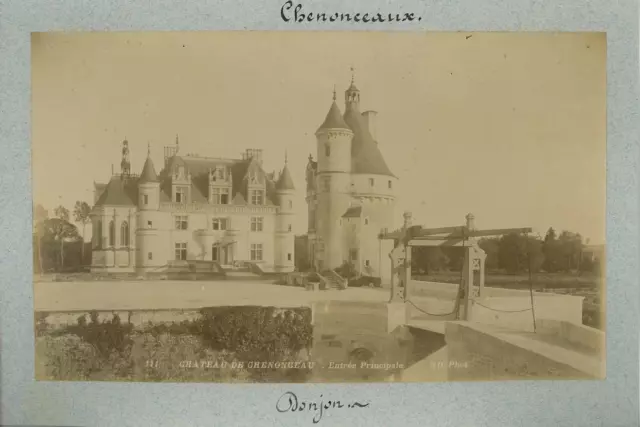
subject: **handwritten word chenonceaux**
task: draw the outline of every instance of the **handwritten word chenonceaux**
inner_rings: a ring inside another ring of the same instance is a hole
[[[418,16],[414,13],[342,13],[325,13],[303,12],[303,8],[302,4],[294,4],[292,0],[288,0],[283,5],[281,9],[281,18],[286,22],[293,22],[297,23],[308,22],[345,22],[368,23],[405,22],[421,21],[422,17]]]
[[[320,401],[318,402],[300,400],[293,392],[287,391],[278,400],[276,404],[276,410],[281,413],[290,412],[301,412],[305,411],[309,412],[314,411],[315,413],[313,420],[314,425],[321,420],[325,410],[334,408],[339,409],[345,409],[364,408],[369,407],[370,402],[360,402],[356,401],[349,403],[344,403],[339,400],[327,400],[326,402],[322,399],[323,395],[320,395]]]

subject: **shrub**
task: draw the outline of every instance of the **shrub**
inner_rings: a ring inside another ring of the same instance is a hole
[[[296,360],[298,351],[311,348],[312,338],[311,313],[310,309],[290,309],[284,310],[270,307],[240,306],[238,307],[224,307],[206,308],[201,311],[202,317],[196,323],[197,333],[202,337],[204,344],[215,350],[226,350],[235,354],[237,359],[242,362],[271,361],[275,362]],[[251,371],[256,377],[267,377],[272,370],[268,368]]]
[[[305,380],[309,369],[290,369],[281,367],[242,369],[182,369],[180,362],[194,360],[241,362],[246,366],[251,362],[296,362],[302,349],[310,349],[312,338],[311,309],[278,309],[271,307],[240,307],[219,307],[203,309],[199,318],[171,324],[152,324],[135,331],[130,323],[123,324],[115,313],[110,320],[101,322],[96,312],[78,318],[77,324],[46,335],[37,342],[37,358],[45,371],[39,377],[74,380],[130,379],[160,381],[244,381],[250,378],[254,381],[273,381],[301,382]],[[158,367],[147,367],[147,361],[157,361]]]
[[[100,356],[104,358],[110,358],[113,351],[122,354],[131,347],[132,342],[129,336],[132,330],[132,324],[122,324],[118,315],[115,313],[110,321],[100,322],[98,317],[98,313],[94,311],[90,313],[90,323],[86,323],[86,316],[80,316],[77,321],[77,325],[69,326],[62,331],[63,334],[72,334],[76,335],[94,347]]]

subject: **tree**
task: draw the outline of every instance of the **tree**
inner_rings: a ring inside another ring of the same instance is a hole
[[[567,231],[563,231],[558,238],[559,245],[563,269],[566,271],[570,271],[574,269],[578,269],[583,248],[582,237],[579,233],[575,233]]]
[[[493,270],[497,270],[499,267],[499,238],[484,238],[479,240],[478,245],[486,254],[485,267],[487,271]]]
[[[45,232],[45,226],[44,222],[48,217],[48,211],[40,204],[34,206],[33,211],[33,226],[34,242],[37,247],[39,270],[41,275],[44,270],[43,265],[43,261],[42,240],[44,236]]]
[[[81,249],[82,257],[82,263],[84,266],[85,256],[84,250],[85,246],[85,232],[86,226],[91,220],[90,216],[91,210],[90,206],[86,202],[76,201],[73,212],[75,221],[78,223],[82,224],[82,245]]]
[[[498,258],[500,267],[505,269],[509,273],[513,274],[528,271],[530,268],[532,272],[538,271],[543,262],[544,258],[542,251],[542,243],[539,239],[522,234],[512,233],[502,237],[499,242],[498,247]]]
[[[533,272],[537,272],[540,270],[545,258],[542,250],[543,246],[543,242],[538,238],[530,236],[527,236],[526,245],[526,254],[528,261],[527,271],[529,268]]]
[[[461,271],[463,266],[464,260],[464,251],[460,247],[448,246],[444,246],[440,248],[442,252],[446,257],[448,261],[448,266],[450,270],[455,271]]]
[[[560,245],[557,239],[555,230],[552,227],[547,230],[542,247],[542,251],[544,255],[544,260],[542,266],[545,272],[552,273],[559,271],[561,267]]]
[[[49,229],[54,240],[58,241],[60,245],[60,272],[64,267],[64,244],[66,240],[73,240],[78,238],[77,228],[73,225],[69,223],[69,210],[60,205],[54,211],[56,217],[48,221]]]
[[[420,274],[426,273],[428,275],[436,271],[440,271],[446,268],[449,262],[449,258],[445,254],[440,247],[427,247],[420,246],[412,248],[412,266],[416,268]]]

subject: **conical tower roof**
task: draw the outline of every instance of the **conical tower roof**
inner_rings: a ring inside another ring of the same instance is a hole
[[[291,175],[288,168],[288,157],[285,152],[285,164],[283,169],[276,183],[276,190],[293,190],[295,189]]]
[[[325,129],[345,129],[349,130],[348,126],[343,119],[342,114],[338,106],[334,100],[329,110],[323,123],[318,129],[318,131]]]
[[[153,163],[150,156],[148,156],[145,162],[140,178],[138,182],[141,183],[155,182],[159,182]]]
[[[383,175],[395,177],[388,167],[379,149],[377,144],[373,139],[360,113],[355,107],[346,111],[344,119],[354,133],[351,149],[352,173],[361,174],[370,174]]]

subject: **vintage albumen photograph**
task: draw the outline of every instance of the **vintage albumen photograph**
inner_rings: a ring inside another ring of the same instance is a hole
[[[606,37],[604,33],[394,32],[244,32],[32,33],[32,142],[35,377],[45,381],[97,381],[246,383],[411,382],[605,379]]]

